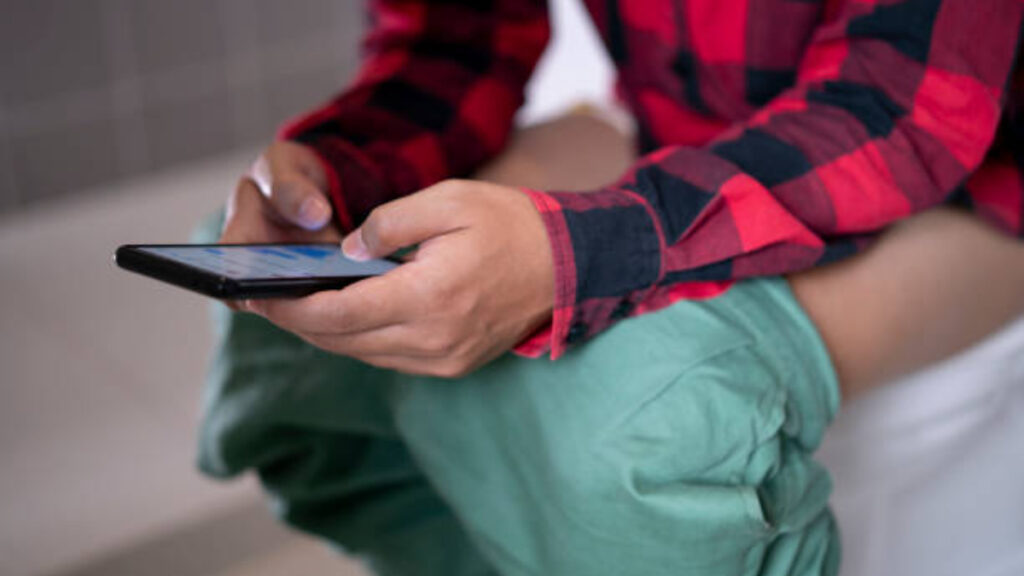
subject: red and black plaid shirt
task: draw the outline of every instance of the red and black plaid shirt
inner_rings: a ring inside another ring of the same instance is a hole
[[[1024,103],[1024,88],[1011,82],[1024,14],[1022,0],[584,0],[619,72],[618,93],[638,120],[642,158],[620,181],[588,194],[529,191],[546,224],[554,254],[557,289],[551,329],[519,347],[522,353],[560,355],[567,346],[603,330],[618,319],[658,309],[678,300],[719,295],[737,279],[799,271],[852,255],[891,222],[941,203],[965,204],[1003,229],[1018,235],[1024,231],[1024,130],[1014,107]],[[376,206],[448,177],[465,176],[502,149],[532,70],[549,39],[549,20],[544,0],[374,0],[362,69],[354,84],[332,101],[284,129],[283,136],[311,145],[330,168],[333,198],[342,227],[354,227]]]

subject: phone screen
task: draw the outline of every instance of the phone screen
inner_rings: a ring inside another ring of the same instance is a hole
[[[338,247],[320,244],[302,245],[280,245],[164,246],[139,246],[138,251],[185,264],[219,276],[224,276],[238,280],[368,276],[382,274],[396,267],[396,263],[384,260],[361,262],[347,259]]]

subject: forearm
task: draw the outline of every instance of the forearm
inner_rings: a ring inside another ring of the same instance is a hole
[[[371,4],[371,26],[363,43],[365,56],[355,82],[330,102],[286,126],[280,136],[306,144],[316,150],[332,173],[334,201],[353,226],[362,221],[372,208],[446,178],[465,176],[503,148],[516,111],[523,101],[523,88],[547,41],[549,30],[545,3],[532,0],[499,0],[485,8],[471,4],[381,0]]]
[[[1020,30],[1022,6],[1016,2],[998,2],[978,11],[968,0],[947,0],[926,5],[910,2],[869,7],[851,1],[815,34],[793,87],[705,147],[669,146],[642,158],[620,181],[585,195],[552,192],[538,195],[537,206],[545,215],[560,284],[550,345],[556,358],[570,345],[601,331],[623,317],[652,310],[681,298],[719,294],[731,281],[756,276],[788,274],[837,261],[862,250],[886,226],[944,202],[981,165],[996,133]],[[956,24],[967,13],[976,20],[967,30]]]

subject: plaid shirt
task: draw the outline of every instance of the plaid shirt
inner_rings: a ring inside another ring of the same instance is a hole
[[[1024,105],[1024,83],[1012,81],[1024,7],[1020,0],[584,0],[619,72],[617,93],[637,118],[642,157],[621,180],[588,194],[528,190],[547,227],[554,256],[556,284],[555,306],[551,326],[516,349],[523,354],[554,356],[623,318],[655,310],[681,299],[715,297],[740,278],[796,272],[853,255],[892,222],[941,203],[964,204],[1011,234],[1024,232],[1023,121],[1018,122],[1017,105]],[[285,128],[282,135],[314,147],[330,170],[331,192],[342,227],[353,228],[376,206],[445,178],[467,175],[502,149],[532,70],[550,36],[544,0],[374,0],[362,69],[352,85],[329,103]]]

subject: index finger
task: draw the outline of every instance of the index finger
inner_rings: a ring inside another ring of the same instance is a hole
[[[303,145],[294,142],[280,141],[275,144],[272,151],[266,157],[271,173],[276,175],[296,171],[311,180],[319,190],[327,190],[329,184],[325,168],[321,159],[314,150]]]
[[[399,268],[386,274],[361,280],[340,290],[318,292],[306,297],[297,299],[251,300],[246,303],[247,309],[262,315],[278,326],[292,332],[311,335],[329,335],[351,334],[403,323],[411,317],[413,294],[405,273]]]

